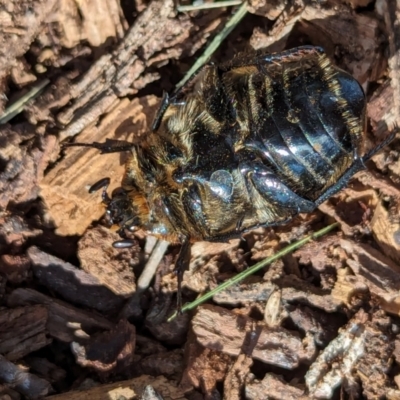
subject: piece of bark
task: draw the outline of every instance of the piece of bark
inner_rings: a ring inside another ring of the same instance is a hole
[[[199,308],[195,316],[192,321],[193,330],[199,343],[210,349],[222,351],[224,353],[234,356],[238,356],[241,352],[244,340],[248,331],[252,337],[256,337],[256,344],[252,352],[251,357],[264,363],[281,367],[287,369],[293,369],[298,367],[300,363],[309,361],[315,356],[316,348],[310,342],[308,347],[301,339],[299,335],[283,328],[269,328],[265,326],[258,325],[250,318],[238,315],[220,307],[208,305]]]
[[[65,149],[65,157],[52,169],[48,173],[40,183],[40,194],[48,211],[48,216],[54,223],[56,227],[56,233],[60,235],[82,235],[87,228],[93,221],[101,218],[105,210],[104,206],[101,201],[101,196],[99,192],[89,194],[88,190],[90,186],[106,176],[112,179],[109,188],[109,192],[120,186],[125,169],[124,165],[127,157],[127,153],[100,154],[100,150],[74,147]],[[88,128],[80,135],[77,141],[82,143],[103,142],[108,138],[127,141],[137,140],[138,136],[147,131],[150,124],[150,119],[154,112],[157,102],[155,97],[150,96],[142,99],[136,99],[131,102],[124,100],[96,127]]]
[[[293,47],[293,43],[298,44],[299,37],[304,37],[307,42],[323,47],[329,56],[333,57],[339,54],[340,66],[345,68],[349,72],[362,84],[368,80],[371,71],[380,58],[379,47],[378,29],[379,21],[371,15],[356,13],[348,6],[344,4],[327,3],[325,7],[319,7],[312,3],[301,9],[301,3],[296,6],[291,6],[287,12],[283,12],[265,36],[256,31],[254,36],[249,40],[254,49],[264,48],[272,52],[281,51],[288,47]]]
[[[19,367],[9,361],[0,354],[0,381],[4,383],[26,397],[28,399],[37,399],[47,395],[53,391],[53,390],[49,382],[36,376],[36,375],[26,372]]]
[[[245,391],[246,399],[253,400],[258,400],[264,398],[266,392],[268,394],[268,399],[273,400],[308,400],[309,396],[305,394],[304,388],[295,386],[285,382],[283,378],[277,375],[268,372],[261,381],[255,379],[250,381],[246,384]]]
[[[392,108],[393,122],[399,126],[400,122],[400,100],[398,94],[400,91],[400,31],[398,26],[398,22],[400,15],[400,6],[397,1],[385,1],[379,0],[376,5],[377,10],[383,17],[385,24],[387,37],[389,42],[389,70],[390,84],[393,89],[394,95],[391,102]]]
[[[347,252],[348,256],[347,264],[359,280],[368,286],[370,293],[378,300],[381,307],[386,311],[400,316],[399,298],[398,289],[400,285],[400,267],[395,263],[377,250],[366,244],[358,244],[352,241],[342,239],[340,243],[343,249]]]
[[[338,239],[336,235],[329,235],[318,239],[318,241],[313,241],[303,246],[294,252],[293,256],[298,259],[298,263],[301,265],[311,265],[315,271],[322,272],[329,268],[336,269],[342,266],[342,261],[335,256],[335,248],[338,247]]]
[[[12,361],[17,360],[34,351],[46,346],[51,343],[51,339],[47,338],[47,332],[46,328],[48,316],[48,312],[45,306],[39,305],[34,305],[9,309],[0,310],[0,353],[5,356],[8,360]]]
[[[12,213],[8,214],[4,213],[5,214],[0,215],[0,236],[4,244],[8,245],[6,250],[10,250],[8,246],[11,246],[14,250],[23,246],[29,238],[37,236],[43,232],[37,229],[32,229],[28,224],[25,218],[19,215],[13,214]]]
[[[18,58],[15,62],[11,70],[11,78],[16,86],[20,88],[35,82],[37,80],[36,76],[29,71],[29,66],[27,62],[22,58]]]
[[[145,375],[140,377],[108,384],[101,385],[88,389],[76,391],[71,391],[61,394],[47,397],[46,400],[102,400],[119,399],[123,398],[130,399],[134,399],[139,398],[147,385],[151,385],[164,398],[174,400],[186,400],[185,393],[181,388],[179,388],[176,382],[167,380],[165,377],[161,376],[157,377]]]
[[[386,397],[384,397],[388,400],[400,400],[400,390],[396,390],[391,388],[388,388],[386,393]]]
[[[7,124],[0,126],[0,156],[2,164],[0,171],[0,208],[6,209],[8,204],[26,202],[36,199],[39,190],[38,183],[42,178],[45,170],[50,162],[54,161],[58,153],[58,147],[55,135],[49,135],[45,137],[41,136],[37,136],[38,147],[31,144],[28,140],[35,137],[35,130],[28,124],[22,124],[12,127]]]
[[[400,262],[400,222],[399,218],[400,204],[400,197],[398,198],[393,198],[388,207],[385,207],[380,201],[375,210],[371,225],[371,229],[375,239],[383,253],[395,261]]]
[[[76,358],[78,364],[84,367],[90,368],[102,373],[109,372],[121,373],[126,369],[131,366],[133,359],[135,346],[136,334],[135,326],[130,324],[125,320],[120,320],[116,326],[112,330],[93,335],[88,342],[82,345],[76,342],[71,343],[71,349]]]
[[[253,364],[252,358],[245,354],[240,354],[234,363],[231,367],[224,381],[224,398],[232,400],[241,400],[242,398],[243,389],[245,385],[246,379],[250,372],[250,369]]]
[[[344,304],[341,301],[333,297],[330,291],[317,287],[306,281],[300,279],[294,275],[289,275],[281,278],[275,282],[281,288],[282,294],[282,300],[291,303],[298,302],[304,305],[312,306],[323,310],[327,312],[334,312],[340,310]]]
[[[370,318],[366,325],[365,343],[365,351],[357,361],[355,369],[360,380],[365,398],[370,399],[385,398],[385,394],[389,387],[391,378],[390,375],[392,365],[394,348],[394,334],[392,328],[392,318],[388,317],[383,310],[379,310],[370,315]]]
[[[195,335],[191,331],[190,333],[185,348],[185,369],[183,372],[180,384],[185,390],[189,390],[193,388],[201,388],[203,393],[210,396],[216,388],[218,382],[222,382],[224,380],[230,365],[232,364],[232,357],[217,350],[205,348],[197,342]]]
[[[319,347],[325,347],[330,341],[334,339],[338,329],[343,323],[344,318],[336,314],[328,314],[316,309],[304,306],[296,306],[296,308],[289,313],[290,319],[294,325],[306,334],[311,334]]]
[[[26,255],[20,255],[4,254],[0,256],[0,273],[6,277],[9,282],[15,284],[22,283],[28,277],[28,273],[30,268],[30,262]]]
[[[59,367],[45,358],[37,357],[29,357],[24,360],[30,371],[34,372],[42,378],[46,379],[48,381],[52,384],[61,382],[66,378],[67,372],[63,369]]]
[[[370,234],[370,229],[369,222],[375,208],[379,201],[376,191],[369,188],[357,190],[347,187],[340,192],[329,201],[325,202],[319,206],[319,210],[330,216],[339,223],[342,231],[347,236],[352,237],[357,234]],[[358,181],[360,176],[364,173],[368,176],[370,171],[364,171],[355,177]],[[359,182],[351,182],[352,187],[357,186],[361,186]],[[362,183],[370,187],[368,177]]]
[[[133,368],[136,374],[141,375],[141,374],[148,375],[156,376],[161,375],[165,376],[169,378],[177,378],[181,376],[184,367],[183,362],[183,351],[180,349],[169,351],[164,351],[160,353],[150,355],[141,359],[141,360],[134,364]]]
[[[191,249],[191,259],[189,269],[184,272],[182,285],[187,288],[197,293],[202,293],[217,283],[215,279],[219,272],[219,265],[223,265],[227,268],[230,268],[228,263],[232,263],[232,258],[238,258],[232,255],[238,251],[239,243],[240,242],[237,238],[226,243],[198,242],[194,243]]]
[[[249,0],[247,9],[249,13],[260,15],[272,20],[276,20],[286,7],[287,5],[287,0],[284,1],[278,0],[269,1],[265,0]]]
[[[78,304],[104,312],[111,312],[119,309],[122,305],[124,301],[123,297],[117,295],[103,285],[98,279],[75,267],[73,265],[46,253],[34,246],[28,249],[27,254],[32,263],[32,267],[35,277],[41,284],[58,293],[65,299],[75,304]]]
[[[114,40],[123,38],[127,25],[119,2],[115,0],[84,0],[77,3],[71,0],[60,0],[54,10],[53,14],[52,23],[58,28],[54,29],[57,33],[58,37],[52,39],[58,41],[60,46],[68,48],[72,48],[86,40],[92,47],[98,47],[114,38]]]
[[[334,286],[331,292],[332,296],[337,299],[338,302],[342,302],[348,309],[357,310],[370,300],[370,295],[367,284],[359,279],[353,273],[350,268],[346,267],[337,270],[337,278]]]
[[[389,80],[386,80],[374,93],[367,105],[367,114],[370,121],[374,136],[378,141],[382,141],[388,134],[388,132],[392,127],[398,117],[395,109],[393,106],[395,96],[393,87],[391,85]]]
[[[55,0],[19,0],[15,1],[9,1],[4,3],[1,12],[0,16],[2,28],[0,36],[1,49],[0,58],[1,69],[0,80],[7,75],[16,62],[18,57],[24,55],[42,27],[42,23],[46,21],[50,16],[56,2]]]
[[[230,287],[225,290],[214,295],[213,300],[218,304],[228,305],[236,307],[240,305],[244,305],[255,302],[266,302],[272,293],[277,290],[277,286],[270,282],[264,282],[260,282],[248,283],[246,282],[236,285]]]
[[[191,41],[189,47],[185,41],[191,31],[196,29],[187,16],[182,14],[176,15],[174,2],[170,0],[162,2],[156,1],[151,2],[143,12],[136,18],[135,22],[119,45],[110,53],[104,55],[97,60],[79,82],[72,84],[66,94],[69,98],[69,103],[67,108],[58,113],[57,117],[58,123],[67,127],[60,134],[61,139],[77,134],[94,122],[114,104],[119,98],[135,93],[150,81],[158,78],[158,74],[143,75],[145,68],[172,58],[178,58],[184,51],[192,55],[206,40],[205,34]],[[30,114],[35,119],[35,107],[52,110],[52,104],[41,103],[40,98],[35,106],[31,107]]]
[[[323,351],[311,366],[304,378],[311,397],[317,399],[323,399],[330,398],[338,386],[342,384],[351,397],[355,397],[359,393],[358,380],[360,378],[367,399],[382,398],[386,390],[391,356],[393,351],[392,341],[389,334],[390,324],[389,319],[382,324],[379,315],[375,320],[375,316],[370,317],[361,309],[345,327],[340,329],[339,334]]]
[[[17,288],[8,296],[7,301],[8,306],[13,307],[26,306],[32,304],[43,304],[48,310],[48,319],[47,328],[49,335],[61,341],[68,343],[75,341],[80,337],[87,341],[88,335],[101,330],[110,330],[114,327],[113,323],[95,313],[79,309],[71,305],[60,300],[51,298],[34,290],[31,289]]]
[[[106,227],[98,226],[91,229],[88,229],[78,243],[78,254],[81,268],[90,275],[96,277],[100,283],[111,290],[116,294],[125,297],[131,296],[136,291],[135,278],[133,269],[139,262],[137,254],[141,251],[137,244],[131,248],[125,249],[115,249],[112,245],[113,241],[121,240],[120,236]]]

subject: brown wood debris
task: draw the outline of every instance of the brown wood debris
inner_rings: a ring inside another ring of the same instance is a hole
[[[259,360],[265,363],[287,369],[293,369],[299,366],[300,363],[309,361],[315,356],[316,350],[312,343],[307,343],[302,341],[299,335],[295,333],[282,328],[276,329],[259,325],[253,320],[244,316],[236,315],[224,308],[208,305],[199,308],[192,321],[193,330],[197,340],[201,345],[207,348],[220,351],[231,356],[237,356],[241,353],[245,340],[253,342],[249,345],[252,349],[250,353],[252,358]]]
[[[263,397],[267,392],[270,399],[275,400],[281,400],[283,395],[286,400],[308,400],[309,396],[305,394],[304,388],[288,384],[279,376],[272,373],[267,373],[261,381],[254,379],[247,382],[245,394],[247,399],[253,400],[257,400]]]
[[[115,326],[112,322],[101,316],[93,312],[84,311],[64,302],[45,295],[34,290],[20,288],[13,291],[8,298],[8,305],[12,308],[37,304],[45,306],[48,312],[48,316],[46,328],[50,336],[64,342],[69,343],[80,338],[87,339],[90,333],[103,330],[110,330]]]
[[[110,243],[120,239],[119,235],[104,227],[98,226],[87,230],[78,243],[78,256],[80,260],[80,266],[89,275],[97,278],[102,285],[108,288],[117,295],[128,297],[136,291],[135,278],[132,268],[136,266],[139,261],[137,255],[140,249],[138,245],[127,249],[116,249],[110,246]]]
[[[215,295],[208,303],[167,323],[176,306],[175,262],[180,246],[170,245],[158,265],[149,272],[145,266],[157,244],[142,231],[125,233],[133,240],[133,248],[115,249],[111,243],[121,239],[114,227],[107,227],[100,191],[90,194],[87,189],[104,177],[111,178],[108,194],[120,186],[128,153],[102,154],[95,148],[63,146],[71,142],[88,143],[118,140],[135,143],[148,134],[163,91],[171,92],[205,47],[227,23],[234,10],[227,8],[179,13],[173,0],[134,1],[106,0],[6,0],[0,6],[0,111],[25,95],[38,82],[50,81],[43,91],[24,106],[24,111],[0,127],[0,399],[108,400],[113,399],[277,399],[400,399],[400,155],[398,138],[373,157],[347,187],[310,214],[302,214],[284,226],[256,229],[226,243],[194,243],[189,267],[183,278],[183,302],[192,300],[299,239],[337,220],[340,229],[287,255],[246,280]],[[249,48],[277,51],[308,44],[324,47],[332,61],[359,80],[366,92],[368,127],[365,144],[369,150],[384,140],[394,125],[400,126],[400,57],[399,4],[394,0],[372,0],[282,1],[248,0],[248,13],[210,60],[220,63]]]
[[[79,304],[105,312],[110,312],[120,307],[123,302],[123,297],[116,294],[106,287],[95,277],[61,260],[42,251],[36,247],[31,247],[28,251],[28,257],[30,258],[35,276],[41,284],[56,291],[65,299],[77,304]]]
[[[48,314],[46,307],[39,305],[33,305],[0,311],[0,353],[4,355],[8,360],[12,361],[17,360],[34,351],[46,346],[51,343],[51,339],[47,338],[47,333],[46,329]]]
[[[72,342],[71,349],[76,358],[78,364],[82,366],[91,368],[103,373],[107,372],[112,370],[117,373],[122,371],[132,364],[134,355],[135,343],[136,336],[135,327],[124,320],[120,320],[118,324],[111,330],[92,336],[88,342],[82,345],[76,342]],[[103,352],[106,347],[108,352]]]
[[[140,377],[114,383],[101,385],[77,391],[72,391],[63,394],[46,397],[50,400],[85,400],[89,399],[94,400],[105,400],[126,398],[127,399],[139,399],[147,386],[150,385],[158,392],[163,394],[164,398],[168,398],[174,400],[185,400],[186,398],[184,392],[177,386],[176,382],[169,381],[164,377],[161,376],[157,377],[147,375],[143,375]]]
[[[57,228],[57,233],[61,235],[82,235],[93,220],[100,219],[104,212],[104,207],[101,203],[101,197],[99,192],[89,194],[88,190],[90,186],[106,176],[111,179],[110,192],[118,186],[124,170],[124,156],[117,153],[105,154],[101,155],[98,150],[74,147],[65,149],[65,157],[46,176],[40,183],[40,195],[44,202],[48,211],[48,216]],[[156,102],[154,97],[136,99],[131,102],[127,100],[122,100],[99,126],[88,128],[79,135],[78,141],[83,143],[104,142],[106,138],[112,137],[113,139],[131,141],[137,136],[146,132],[151,123],[146,116],[152,115],[155,109]]]
[[[16,1],[3,2],[0,10],[1,32],[0,38],[1,42],[0,62],[2,66],[0,76],[0,80],[3,81],[12,68],[18,66],[18,58],[25,54],[33,40],[39,33],[42,28],[42,23],[46,20],[53,10],[56,3],[55,0],[25,0],[16,2]],[[4,98],[0,104],[0,110],[3,111],[4,103]]]

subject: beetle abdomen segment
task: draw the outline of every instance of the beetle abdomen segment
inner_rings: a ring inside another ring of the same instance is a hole
[[[299,195],[311,200],[318,198],[319,194],[334,183],[350,166],[355,158],[362,156],[362,137],[364,122],[365,97],[361,87],[354,78],[332,66],[324,54],[316,54],[309,58],[290,60],[278,64],[258,66],[258,71],[246,76],[240,74],[246,70],[228,72],[229,76],[224,77],[224,81],[237,78],[236,83],[230,85],[230,93],[235,98],[234,105],[239,109],[237,113],[248,125],[240,121],[244,141],[243,146],[254,153],[284,182]],[[240,89],[241,96],[237,96],[239,85],[245,85],[247,90]],[[247,99],[242,95],[247,92]]]

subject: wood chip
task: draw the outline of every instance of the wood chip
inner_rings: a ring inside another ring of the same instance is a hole
[[[222,382],[224,380],[232,361],[232,357],[219,351],[206,348],[199,344],[194,334],[190,332],[185,353],[186,363],[186,367],[183,373],[181,383],[182,387],[188,390],[193,387],[202,389],[206,393],[210,395],[215,391],[218,382]]]
[[[114,327],[114,323],[101,316],[96,313],[82,310],[62,301],[50,297],[31,289],[17,288],[7,297],[7,304],[11,307],[17,307],[26,306],[32,304],[41,304],[45,306],[48,311],[48,322],[46,327],[50,336],[64,342],[69,343],[79,338],[80,332],[84,332],[87,335],[91,333],[103,330],[110,330]]]
[[[136,331],[134,326],[130,324],[125,320],[120,320],[116,326],[112,330],[93,335],[88,342],[82,345],[76,342],[71,343],[71,349],[75,356],[79,365],[93,369],[100,372],[109,372],[120,373],[130,367],[133,361],[136,337]]]
[[[400,284],[400,267],[395,263],[377,250],[366,244],[358,244],[349,240],[341,240],[341,245],[347,253],[349,257],[347,263],[350,268],[360,281],[367,285],[371,294],[377,298],[382,308],[388,312],[396,315],[400,315],[398,288]]]
[[[56,232],[60,235],[81,235],[94,220],[100,219],[104,212],[104,206],[101,202],[101,197],[99,193],[88,194],[88,188],[93,184],[106,176],[111,179],[110,192],[120,185],[125,168],[124,163],[127,155],[115,153],[109,154],[100,154],[99,150],[75,147],[66,149],[64,159],[51,170],[40,183],[40,194],[48,210],[48,216],[54,223],[57,228]],[[102,122],[100,126],[86,129],[79,137],[78,141],[83,143],[102,142],[109,137],[120,140],[132,141],[142,133],[146,131],[150,123],[150,119],[154,112],[156,104],[155,97],[149,97],[140,100],[136,99],[131,102],[123,101]]]
[[[258,400],[264,397],[266,392],[271,400],[281,400],[283,392],[286,400],[308,400],[309,396],[305,394],[304,388],[294,386],[289,384],[281,377],[271,373],[267,373],[261,381],[256,379],[247,383],[245,389],[246,398],[250,400]]]
[[[83,270],[92,276],[96,277],[102,285],[108,288],[116,294],[125,297],[131,296],[136,291],[135,280],[135,276],[132,269],[138,264],[138,254],[140,250],[139,246],[137,245],[127,249],[115,249],[112,245],[113,242],[121,239],[119,235],[107,228],[100,226],[96,227],[88,230],[86,232],[78,243],[78,256]]]
[[[177,382],[169,381],[163,376],[156,377],[152,376],[144,375],[141,377],[109,384],[100,385],[89,389],[77,391],[70,391],[63,394],[48,397],[45,399],[52,400],[117,400],[122,398],[131,399],[139,398],[147,385],[150,385],[165,398],[168,398],[172,400],[185,400],[186,398],[183,391],[178,387]]]
[[[240,354],[246,334],[250,334],[253,337],[256,344],[251,354],[251,358],[259,360],[264,363],[281,367],[287,369],[293,369],[299,366],[300,362],[305,362],[312,359],[317,349],[311,345],[308,349],[296,333],[281,328],[277,329],[259,325],[249,318],[243,316],[239,316],[223,308],[209,305],[206,305],[199,308],[192,322],[194,332],[199,343],[207,348],[221,351],[232,356],[237,356]]]
[[[51,339],[47,338],[47,329],[46,329],[48,314],[46,307],[39,305],[35,305],[3,310],[0,311],[0,353],[4,355],[9,361],[17,360],[34,351],[46,346],[51,343]]]
[[[102,311],[107,312],[111,312],[120,308],[123,303],[123,298],[116,295],[107,288],[96,278],[75,267],[71,264],[65,262],[40,250],[36,247],[30,247],[27,253],[32,263],[32,268],[36,277],[41,284],[48,287],[57,292],[65,299],[73,303],[82,305]]]
[[[1,12],[0,17],[2,28],[0,36],[0,41],[2,50],[0,56],[0,62],[2,66],[0,79],[6,75],[16,62],[17,58],[25,54],[41,28],[43,23],[49,18],[54,7],[57,2],[54,0],[25,0],[23,1],[10,1],[3,6]]]

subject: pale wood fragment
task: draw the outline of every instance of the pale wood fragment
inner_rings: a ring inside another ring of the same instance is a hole
[[[373,218],[371,222],[371,228],[376,241],[384,253],[393,260],[400,262],[400,221],[399,217],[400,205],[400,198],[393,199],[390,209],[388,209],[380,202],[376,207]]]
[[[397,264],[377,250],[366,244],[358,244],[353,241],[341,239],[341,246],[347,253],[349,257],[346,262],[356,276],[359,282],[364,283],[368,288],[371,294],[378,300],[381,307],[388,312],[396,315],[400,315],[400,296],[399,292],[400,282],[400,268]]]
[[[81,235],[92,222],[100,218],[104,213],[104,207],[101,203],[101,196],[99,192],[88,194],[88,187],[105,177],[109,177],[111,181],[109,192],[119,186],[124,172],[124,163],[128,154],[121,153],[102,154],[96,149],[74,147],[65,149],[65,156],[44,178],[40,183],[40,195],[47,209],[49,218],[55,224],[58,235]],[[126,99],[121,101],[119,105],[103,120],[100,126],[87,128],[76,140],[83,143],[103,142],[108,138],[120,140],[131,141],[147,131],[154,112],[157,101],[155,97],[150,96],[142,99],[136,99],[130,102]]]

